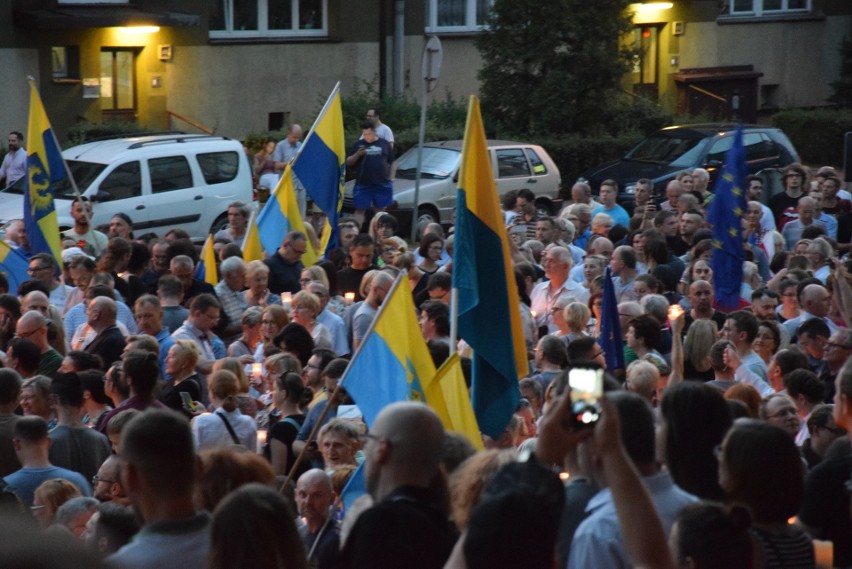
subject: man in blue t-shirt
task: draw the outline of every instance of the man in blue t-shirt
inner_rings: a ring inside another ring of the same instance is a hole
[[[375,207],[380,211],[392,203],[393,195],[391,166],[395,159],[390,144],[377,136],[375,128],[371,122],[367,122],[362,125],[363,137],[354,144],[352,154],[346,158],[346,167],[355,169],[355,183],[353,197],[355,211],[355,217],[361,225],[364,220],[365,210],[371,207]]]
[[[599,213],[605,213],[611,216],[615,225],[621,225],[626,228],[629,228],[630,217],[626,210],[616,203],[616,199],[618,194],[618,188],[617,183],[613,180],[606,180],[600,185],[599,197],[601,205],[593,210],[592,215],[593,217]]]

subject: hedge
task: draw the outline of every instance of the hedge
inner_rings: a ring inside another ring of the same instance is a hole
[[[843,167],[843,142],[844,134],[852,131],[852,110],[845,110],[827,108],[810,110],[784,110],[772,116],[772,123],[783,130],[791,140],[798,152],[803,163],[812,166],[831,165],[837,167]]]

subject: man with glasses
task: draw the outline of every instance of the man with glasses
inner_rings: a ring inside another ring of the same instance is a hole
[[[823,361],[825,365],[819,378],[826,384],[826,401],[830,402],[834,400],[835,391],[834,387],[836,378],[844,364],[852,358],[852,329],[848,328],[840,328],[831,335],[825,345],[823,351]]]
[[[542,264],[545,271],[546,280],[536,285],[531,292],[531,307],[536,319],[536,323],[540,330],[541,335],[556,331],[557,327],[552,321],[550,310],[557,300],[563,301],[567,304],[574,301],[584,303],[588,302],[590,292],[577,283],[568,278],[572,266],[573,260],[570,250],[557,246],[546,250],[542,259]]]
[[[219,302],[215,296],[210,294],[201,294],[194,298],[191,303],[189,315],[184,324],[171,335],[174,340],[186,339],[198,345],[201,355],[195,368],[201,375],[202,392],[206,383],[206,374],[211,373],[215,357],[213,351],[211,339],[213,329],[219,321],[221,311]]]
[[[97,473],[91,480],[94,497],[103,503],[112,502],[124,506],[129,506],[130,502],[125,489],[121,481],[121,470],[122,464],[118,456],[113,454],[108,457],[100,467]]]
[[[329,394],[324,389],[323,372],[330,362],[336,358],[336,354],[331,350],[324,348],[315,348],[312,352],[312,354],[302,371],[302,380],[306,386],[311,388],[314,394],[312,399],[308,406],[308,410],[321,401],[327,400]]]
[[[63,358],[48,342],[48,321],[43,314],[37,311],[31,311],[22,315],[16,326],[16,337],[31,341],[38,347],[41,355],[37,371],[37,375],[45,375],[52,378],[61,366]]]
[[[57,264],[55,260],[51,255],[44,253],[38,253],[29,260],[29,266],[27,272],[32,280],[41,282],[48,287],[48,296],[51,304],[60,310],[64,309],[67,294],[70,292],[71,288],[60,283],[57,277],[59,273]]]
[[[194,297],[204,293],[215,295],[215,291],[212,285],[200,279],[196,278],[196,263],[192,258],[186,255],[176,255],[170,262],[170,270],[171,274],[179,279],[183,290],[182,305],[188,307]]]
[[[286,235],[280,248],[272,255],[268,257],[263,261],[270,269],[268,287],[272,293],[277,294],[288,292],[295,294],[301,290],[299,279],[304,266],[301,260],[307,249],[307,238],[304,233],[297,231],[292,231]]]

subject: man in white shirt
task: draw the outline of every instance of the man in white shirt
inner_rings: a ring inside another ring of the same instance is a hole
[[[27,154],[22,145],[25,137],[19,132],[14,131],[9,134],[8,141],[8,145],[9,151],[4,158],[2,164],[0,164],[0,188],[6,187],[26,175],[27,171]]]
[[[567,278],[573,262],[571,252],[563,247],[555,246],[545,251],[542,257],[542,264],[547,280],[535,286],[531,292],[531,308],[535,316],[537,327],[547,327],[549,333],[556,331],[557,327],[553,324],[551,310],[558,298],[565,297],[570,298],[569,302],[587,302],[589,298],[589,292],[578,283]]]

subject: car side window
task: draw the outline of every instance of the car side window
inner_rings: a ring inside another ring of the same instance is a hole
[[[204,178],[207,184],[215,184],[228,182],[236,178],[239,165],[239,158],[237,152],[216,152],[212,153],[203,153],[196,156]]]
[[[502,178],[532,176],[527,159],[522,149],[517,148],[505,149],[496,150],[496,154],[498,165],[498,177]]]
[[[762,160],[775,157],[779,154],[774,142],[764,133],[750,133],[744,135],[744,144],[747,161]]]
[[[530,164],[532,165],[532,170],[535,175],[543,175],[547,173],[547,169],[544,163],[538,155],[535,150],[531,148],[527,148],[525,151]]]
[[[141,180],[140,165],[139,161],[133,161],[118,166],[111,171],[101,183],[98,188],[99,194],[106,194],[100,199],[103,201],[109,201],[141,196],[142,191],[141,186]]]
[[[150,173],[152,193],[156,194],[171,191],[189,188],[193,186],[192,176],[188,161],[182,156],[173,156],[169,157],[150,159],[148,163]]]

